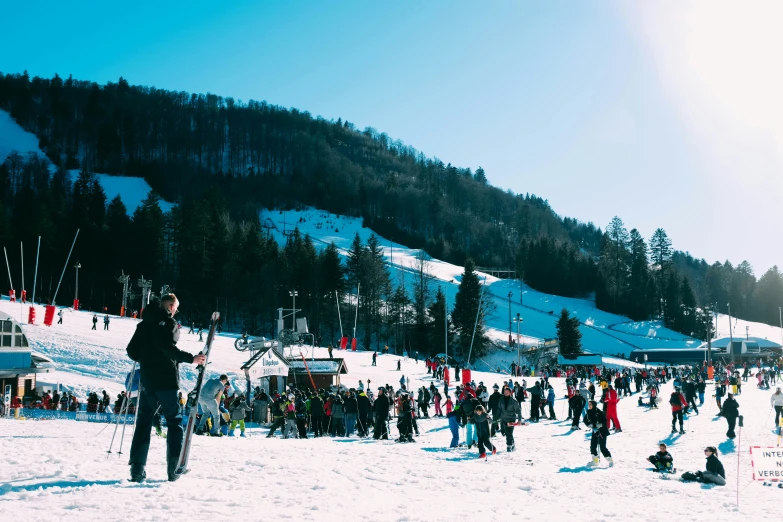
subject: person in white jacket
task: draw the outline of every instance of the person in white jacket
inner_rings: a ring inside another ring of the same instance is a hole
[[[780,417],[783,412],[783,394],[779,386],[771,397],[770,401],[771,405],[774,409],[776,414],[775,421],[775,427],[779,426]]]

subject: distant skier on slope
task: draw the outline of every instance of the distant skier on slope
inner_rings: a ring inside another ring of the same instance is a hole
[[[177,398],[179,387],[179,362],[201,365],[205,363],[207,357],[202,354],[194,355],[180,350],[175,346],[180,336],[174,317],[180,304],[174,294],[165,294],[161,299],[159,306],[151,305],[146,310],[145,316],[139,324],[127,348],[128,357],[138,362],[142,385],[139,400],[139,407],[137,423],[130,451],[131,475],[131,482],[142,482],[146,477],[145,467],[150,443],[151,429],[155,412],[159,406],[167,421],[167,450],[168,480],[173,481],[179,478],[175,471],[181,449],[183,436],[182,419]]]

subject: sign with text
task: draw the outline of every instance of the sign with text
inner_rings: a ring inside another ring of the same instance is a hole
[[[267,353],[250,368],[246,369],[247,378],[254,379],[272,376],[287,376],[289,372],[289,367],[287,363],[281,359],[270,349]]]
[[[783,447],[770,447],[766,448],[760,447],[750,447],[751,451],[753,474],[753,479],[757,480],[774,482],[777,481],[783,481]]]

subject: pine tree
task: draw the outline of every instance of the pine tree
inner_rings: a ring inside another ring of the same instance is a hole
[[[651,256],[653,265],[659,270],[663,268],[665,264],[671,261],[672,253],[672,242],[668,237],[664,229],[658,227],[655,231],[650,241]]]
[[[575,317],[571,318],[566,308],[563,308],[556,324],[557,332],[557,336],[560,348],[560,352],[562,356],[575,355],[582,353],[581,340],[582,335],[579,329],[579,320]]]
[[[649,284],[649,274],[648,267],[647,246],[641,234],[634,228],[630,234],[630,271],[628,293],[628,316],[635,320],[644,320],[649,319],[651,307],[655,305],[648,296]]]
[[[664,323],[666,327],[676,330],[681,323],[680,291],[681,289],[680,282],[676,271],[672,269],[668,271],[668,276],[665,287],[664,298],[665,299],[663,308],[664,314]]]
[[[677,331],[689,336],[697,336],[697,310],[695,297],[689,281],[687,277],[683,277],[680,290],[681,302],[681,312],[680,319]]]
[[[439,286],[436,293],[435,298],[428,310],[430,320],[427,325],[427,351],[431,354],[446,353],[447,334],[448,336],[448,344],[453,354],[454,348],[454,331],[452,321],[448,318],[448,314],[446,296],[441,287]],[[447,321],[448,325],[444,325],[444,321]]]
[[[628,287],[629,249],[629,235],[621,219],[615,216],[611,221],[603,237],[599,266],[604,281],[612,303],[611,312],[620,313],[625,309],[623,299]]]
[[[483,185],[486,185],[488,182],[484,169],[480,166],[476,171],[474,175],[474,179],[478,182]]]
[[[485,293],[482,298],[481,283],[475,270],[475,264],[472,259],[468,259],[465,264],[458,292],[456,296],[454,309],[452,313],[452,320],[459,337],[457,343],[458,351],[463,358],[478,356],[484,353],[489,340],[486,336],[486,316],[489,311],[488,300]],[[473,340],[472,355],[470,355],[471,342]]]

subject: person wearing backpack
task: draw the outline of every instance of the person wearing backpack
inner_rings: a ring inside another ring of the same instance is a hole
[[[680,428],[679,433],[684,434],[685,432],[683,426],[683,411],[686,406],[687,408],[687,401],[685,397],[681,392],[679,386],[675,386],[675,390],[670,397],[670,403],[672,410],[672,433],[676,433],[676,422],[679,421]]]
[[[193,355],[178,349],[176,345],[179,338],[179,328],[173,317],[177,312],[180,303],[174,294],[164,294],[157,307],[153,305],[146,307],[143,320],[138,324],[126,350],[129,357],[139,363],[139,370],[141,377],[141,389],[138,401],[139,408],[135,430],[130,450],[131,482],[142,482],[146,477],[145,469],[154,415],[159,406],[166,419],[168,428],[167,443],[168,481],[177,480],[180,475],[176,473],[176,466],[182,446],[183,434],[182,417],[177,399],[177,393],[179,389],[179,363],[202,365],[207,361],[204,354]]]

